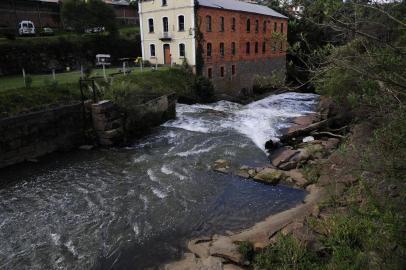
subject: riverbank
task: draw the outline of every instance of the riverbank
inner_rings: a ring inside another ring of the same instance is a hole
[[[285,234],[295,232],[308,237],[303,224],[308,217],[318,215],[320,202],[321,203],[338,194],[342,189],[332,181],[327,182],[322,185],[315,183],[309,164],[315,164],[322,160],[328,160],[341,141],[337,138],[344,138],[344,136],[336,134],[325,134],[313,133],[310,137],[310,132],[319,130],[311,127],[321,125],[327,121],[341,122],[336,119],[343,120],[343,115],[338,116],[331,101],[326,99],[322,98],[319,104],[317,112],[304,116],[296,117],[292,122],[292,126],[286,129],[285,134],[281,138],[282,142],[290,138],[289,142],[291,146],[282,146],[275,141],[268,142],[266,146],[270,151],[271,164],[265,167],[253,168],[243,166],[237,169],[226,160],[217,160],[212,168],[219,173],[233,174],[238,176],[267,184],[276,184],[282,181],[298,188],[303,188],[309,193],[302,203],[290,209],[271,216],[249,228],[240,232],[227,235],[197,238],[188,242],[188,252],[184,254],[184,258],[180,261],[170,263],[165,266],[166,270],[193,269],[245,269],[250,267],[250,260],[254,251],[258,252],[275,242],[279,234]],[[294,138],[301,136],[300,140],[296,142]],[[318,137],[317,141],[313,136]]]

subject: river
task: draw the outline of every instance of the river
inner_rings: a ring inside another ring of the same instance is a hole
[[[269,186],[212,171],[210,166],[217,159],[226,159],[242,165],[260,166],[268,162],[264,149],[265,140],[278,135],[282,129],[287,127],[292,118],[313,111],[318,96],[310,94],[288,93],[269,97],[244,106],[226,101],[203,105],[177,105],[177,120],[170,121],[157,128],[149,135],[130,147],[75,151],[68,153],[51,155],[34,164],[23,164],[0,171],[0,236],[0,269],[156,269],[164,262],[179,257],[184,248],[185,241],[190,238],[246,228],[272,214],[294,206],[303,200],[306,192],[283,185]]]

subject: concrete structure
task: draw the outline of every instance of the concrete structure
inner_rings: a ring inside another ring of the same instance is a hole
[[[60,13],[60,7],[63,0],[0,0],[0,28],[16,28],[18,23],[23,20],[28,20],[33,22],[38,29],[43,27],[62,28]],[[112,6],[115,12],[117,20],[119,24],[138,24],[138,14],[135,8],[130,6],[128,2],[121,0],[117,1],[107,0],[103,1]]]
[[[225,92],[235,95],[252,89],[255,74],[266,76],[276,72],[283,75],[285,71],[285,67],[287,28],[287,17],[282,15],[267,7],[234,0],[144,0],[139,2],[139,8],[143,59],[157,64],[182,64],[185,60],[198,73],[211,79],[217,91]]]

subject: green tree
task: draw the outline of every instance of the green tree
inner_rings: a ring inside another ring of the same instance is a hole
[[[99,27],[103,27],[112,34],[117,34],[117,29],[114,11],[112,7],[100,0],[90,0],[86,1],[80,0],[67,0],[63,2],[61,11],[62,19],[66,26],[71,27],[78,33],[83,33],[86,29],[90,28]]]

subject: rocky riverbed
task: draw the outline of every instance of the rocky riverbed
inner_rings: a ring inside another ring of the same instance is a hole
[[[301,204],[290,209],[269,217],[263,221],[244,231],[227,235],[216,235],[194,239],[188,242],[189,252],[185,253],[182,260],[165,265],[167,270],[198,269],[244,269],[249,263],[239,251],[239,244],[245,242],[252,243],[254,249],[262,249],[273,242],[277,234],[281,233],[285,234],[292,233],[298,238],[306,242],[316,243],[314,233],[310,231],[306,225],[306,217],[312,215],[318,218],[320,214],[318,203],[327,198],[326,187],[331,187],[338,193],[343,190],[344,183],[337,182],[327,175],[330,170],[327,162],[337,148],[347,132],[346,121],[346,115],[338,114],[331,100],[321,98],[316,112],[294,118],[291,126],[286,129],[278,139],[273,138],[265,143],[269,156],[270,164],[258,167],[254,167],[224,159],[217,159],[212,166],[213,170],[219,173],[233,175],[244,179],[248,179],[268,185],[275,185],[281,182],[290,184],[298,188],[306,189],[309,193]],[[311,175],[306,168],[307,164],[324,164],[324,175]],[[316,185],[314,182],[318,181],[320,176],[321,182]]]

